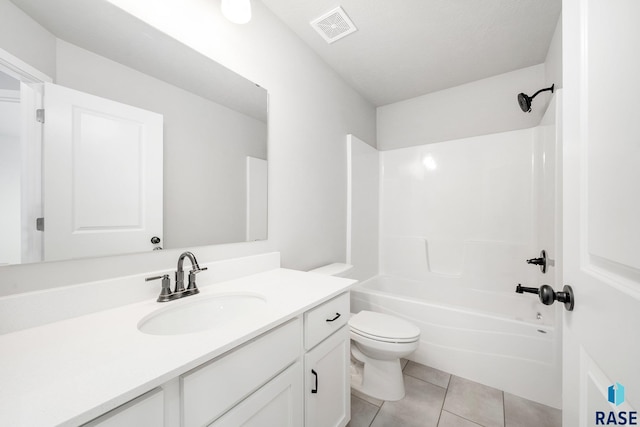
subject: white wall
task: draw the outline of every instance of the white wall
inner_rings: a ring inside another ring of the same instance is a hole
[[[348,135],[347,141],[348,171],[349,175],[348,206],[347,263],[355,266],[348,276],[360,280],[365,280],[378,274],[379,242],[379,151],[365,142],[353,135]]]
[[[546,103],[549,98],[548,92],[543,92],[535,98],[532,113],[523,113],[517,102],[517,95],[522,92],[531,95],[545,86],[545,64],[533,66],[392,104],[377,108],[378,149],[385,150],[399,148],[533,127],[539,123],[546,108]]]
[[[0,47],[49,76],[55,79],[55,37],[8,0],[0,0]]]
[[[330,262],[345,261],[346,211],[346,158],[344,144],[346,134],[353,133],[375,146],[375,108],[361,97],[259,2],[253,2],[253,19],[249,24],[241,26],[227,22],[219,13],[219,2],[199,0],[172,1],[142,0],[111,0],[116,4],[240,74],[268,89],[270,97],[269,128],[269,241],[191,248],[203,262],[277,250],[281,251],[283,267],[309,269]],[[180,251],[168,250],[151,253],[75,261],[4,267],[0,271],[0,295],[173,267]],[[0,13],[0,29],[6,17]],[[13,54],[28,62],[17,50]],[[0,47],[4,47],[4,40],[0,37]]]
[[[58,39],[56,62],[57,84],[162,114],[164,118],[164,241],[161,246],[172,248],[244,241],[246,236],[246,155],[266,159],[267,153],[267,124],[237,112]]]
[[[551,84],[555,84],[555,89],[557,90],[563,88],[563,76],[562,72],[563,68],[562,63],[562,16],[560,16],[551,42],[548,51],[545,61],[545,87],[549,87]]]

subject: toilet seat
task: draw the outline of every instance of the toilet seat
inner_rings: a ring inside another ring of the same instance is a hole
[[[411,323],[395,317],[381,313],[374,312],[363,310],[350,318],[349,323],[352,332],[358,335],[374,340],[391,343],[410,343],[418,340],[420,333],[420,329]]]

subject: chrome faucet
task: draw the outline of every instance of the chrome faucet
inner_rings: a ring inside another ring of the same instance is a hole
[[[179,256],[175,278],[175,289],[174,293],[180,293],[182,297],[199,293],[199,291],[196,285],[196,280],[195,275],[203,271],[207,270],[207,268],[201,268],[192,252],[184,252]],[[189,273],[188,280],[188,285],[186,289],[184,287],[184,275],[183,264],[186,257],[191,262],[192,268]]]
[[[207,267],[200,268],[194,255],[190,252],[183,252],[179,257],[177,267],[175,274],[175,287],[173,293],[170,288],[170,279],[168,274],[160,276],[151,277],[144,279],[147,281],[162,279],[162,289],[157,301],[160,302],[166,302],[199,293],[199,291],[196,285],[196,274],[201,272],[207,270]],[[192,267],[188,276],[188,285],[186,290],[184,286],[184,271],[183,266],[185,257],[190,260]]]

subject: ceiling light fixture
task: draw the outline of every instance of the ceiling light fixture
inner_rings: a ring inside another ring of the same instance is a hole
[[[221,5],[221,10],[224,17],[230,21],[237,24],[244,24],[248,23],[251,19],[251,9],[250,0],[222,0]]]

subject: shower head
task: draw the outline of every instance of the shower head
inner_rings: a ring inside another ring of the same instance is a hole
[[[517,97],[519,105],[523,112],[531,112],[531,103],[533,99],[540,93],[544,91],[549,91],[554,92],[554,83],[552,86],[548,88],[542,89],[538,91],[532,96],[530,97],[524,93],[520,93]]]

